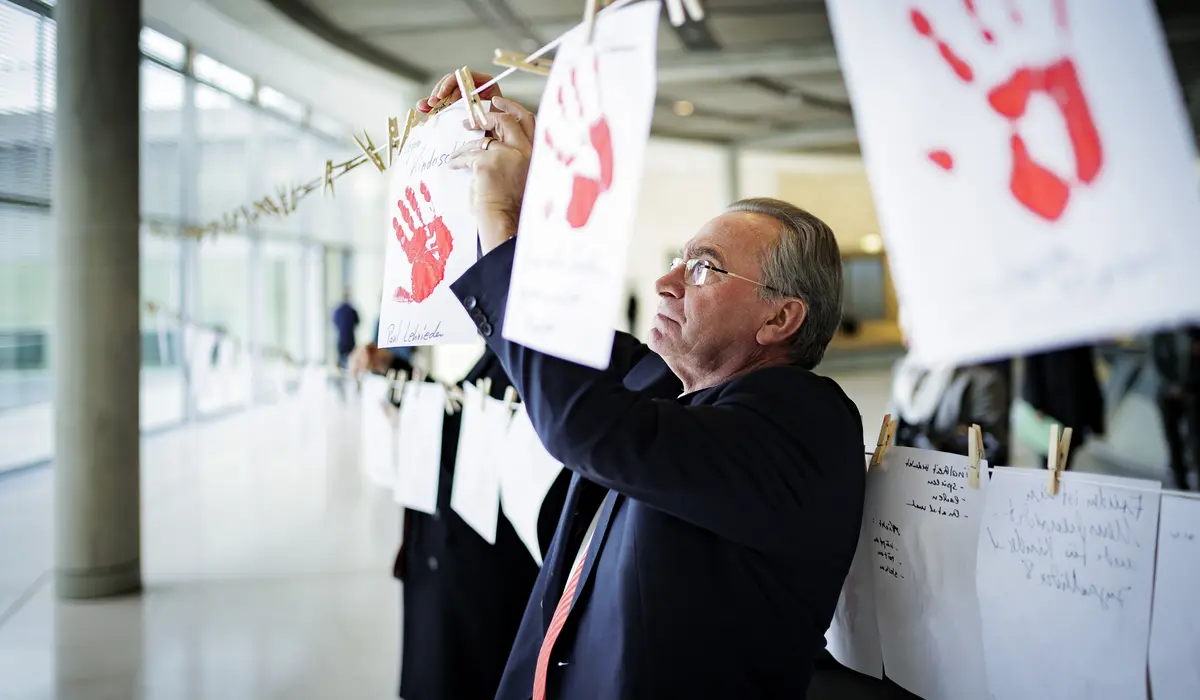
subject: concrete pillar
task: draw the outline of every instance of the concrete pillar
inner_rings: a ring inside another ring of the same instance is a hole
[[[71,0],[57,4],[57,96],[53,212],[56,230],[56,323],[53,341],[55,382],[56,583],[60,598],[92,598],[126,593],[140,589],[139,375],[139,63],[140,1]]]

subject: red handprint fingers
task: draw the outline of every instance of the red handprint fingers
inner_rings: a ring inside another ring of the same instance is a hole
[[[1048,220],[1056,220],[1063,214],[1069,200],[1070,191],[1068,184],[1052,172],[1032,160],[1024,142],[1020,135],[1014,134],[1010,141],[1013,158],[1013,168],[1010,180],[1010,190],[1016,199],[1036,214]]]
[[[1073,148],[1076,162],[1076,175],[1082,183],[1091,183],[1100,171],[1103,161],[1101,140],[1072,60],[1062,59],[1045,69],[1045,88],[1062,112]]]
[[[605,117],[601,116],[599,120],[592,125],[589,131],[592,145],[598,155],[600,170],[599,184],[602,191],[607,191],[612,184],[613,174],[613,147],[611,131]]]
[[[406,196],[416,221],[421,227],[425,227],[425,222],[421,214],[420,208],[414,191],[411,186],[406,189]]]

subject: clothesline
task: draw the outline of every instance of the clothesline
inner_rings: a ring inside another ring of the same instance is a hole
[[[1182,491],[1164,488],[1158,489],[1150,488],[1134,485],[1119,485],[1107,484],[1121,489],[1138,492],[1153,493],[1200,500],[1200,493]],[[985,470],[990,473],[994,473],[998,470],[1046,471],[1045,469],[1034,467],[1001,466],[997,467],[988,466]],[[1085,472],[1068,472],[1075,475],[1090,476],[1104,476]],[[873,456],[875,450],[865,450],[865,456]],[[1120,477],[1124,478],[1137,478],[1135,477]]]

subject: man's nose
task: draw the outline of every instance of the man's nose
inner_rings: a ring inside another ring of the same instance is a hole
[[[656,292],[661,296],[668,296],[676,298],[682,298],[684,291],[684,272],[685,266],[681,264],[677,267],[669,271],[656,280]]]

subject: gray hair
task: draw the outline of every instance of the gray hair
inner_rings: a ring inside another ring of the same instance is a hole
[[[789,355],[793,362],[807,369],[814,369],[821,360],[841,321],[842,315],[843,269],[838,246],[831,228],[816,216],[787,202],[770,198],[741,199],[727,207],[727,212],[747,212],[771,217],[782,224],[778,244],[769,250],[762,261],[761,293],[764,299],[798,298],[806,304],[807,314],[802,324],[790,341]]]

